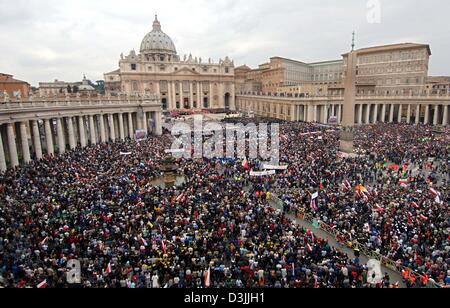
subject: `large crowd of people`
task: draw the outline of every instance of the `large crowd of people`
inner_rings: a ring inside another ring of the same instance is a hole
[[[0,175],[0,287],[28,288],[33,287],[206,288],[362,288],[367,287],[392,288],[398,285],[387,275],[376,284],[369,283],[368,268],[358,257],[352,258],[289,219],[288,213],[308,212],[318,220],[340,231],[345,242],[357,241],[423,276],[413,281],[414,274],[404,277],[408,287],[422,287],[429,278],[444,286],[450,285],[449,250],[449,130],[434,131],[432,127],[382,124],[357,128],[355,146],[361,155],[338,158],[339,134],[335,129],[304,123],[282,123],[280,161],[289,168],[271,176],[251,177],[248,171],[259,170],[260,162],[252,159],[246,164],[234,159],[180,159],[176,162],[179,174],[186,178],[181,185],[173,187],[154,184],[162,176],[161,164],[172,141],[170,134],[138,142],[131,140],[79,148],[60,156],[48,157]],[[69,260],[79,260],[81,267],[81,284],[75,284],[67,279]],[[275,209],[271,198],[276,194],[285,204],[284,210]],[[311,207],[311,195],[319,193],[316,202]]]

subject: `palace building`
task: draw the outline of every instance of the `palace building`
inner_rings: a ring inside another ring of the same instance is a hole
[[[107,95],[129,94],[133,95],[156,94],[160,96],[162,105],[164,111],[214,109],[235,109],[235,103],[234,62],[228,57],[221,59],[215,64],[211,59],[207,60],[189,55],[181,59],[171,38],[163,32],[160,23],[156,16],[152,31],[146,35],[142,41],[139,55],[133,49],[128,56],[121,55],[118,69],[105,75],[105,90]]]

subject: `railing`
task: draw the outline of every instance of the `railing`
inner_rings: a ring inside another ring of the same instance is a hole
[[[107,95],[87,95],[63,94],[51,96],[36,96],[32,95],[28,97],[5,96],[0,92],[0,103],[11,103],[34,102],[46,102],[77,101],[113,101],[136,100],[155,100],[160,99],[160,95],[156,94],[133,94]]]
[[[246,92],[242,92],[237,94],[237,96],[254,96],[271,98],[292,99],[310,100],[313,99],[344,99],[344,96],[340,94],[313,95],[302,96],[288,93],[289,94],[270,94],[266,93]],[[355,99],[406,99],[417,99],[421,100],[434,99],[446,99],[450,100],[450,93],[445,94],[426,94],[406,95],[402,94],[396,95],[397,94],[389,95],[384,95],[362,94],[357,94]]]
[[[158,100],[159,103],[158,97],[128,97],[120,98],[116,97],[110,98],[103,97],[99,98],[83,98],[71,100],[55,99],[51,100],[47,99],[25,100],[14,102],[0,102],[0,110],[10,110],[32,108],[62,107],[95,106],[115,106],[127,104],[136,104],[137,102],[142,103],[145,101],[153,101]]]
[[[407,270],[410,274],[412,273],[416,277],[422,278],[424,276],[408,268],[401,265],[400,266],[394,261],[368,248],[364,245],[359,243],[359,242],[355,240],[353,241],[349,241],[346,243],[347,247],[360,251],[364,255],[370,259],[374,259],[378,261],[383,265],[401,275],[404,270]],[[347,240],[347,236],[334,228],[332,228],[327,224],[323,222],[319,222],[319,229],[333,237],[337,242],[342,243],[342,238]],[[296,216],[299,219],[307,222],[311,224],[315,224],[315,219],[313,215],[305,212],[304,208],[301,208]],[[430,279],[428,281],[427,288],[442,288],[443,286]],[[282,208],[283,201],[278,198],[275,194],[270,195],[272,196],[274,202],[277,203],[279,208]]]

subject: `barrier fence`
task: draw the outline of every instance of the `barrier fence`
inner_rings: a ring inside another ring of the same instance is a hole
[[[414,271],[409,268],[399,265],[393,260],[386,257],[381,254],[370,249],[364,245],[355,240],[353,241],[348,241],[347,236],[341,232],[331,227],[327,224],[323,222],[319,221],[319,229],[328,234],[329,236],[334,238],[337,242],[347,246],[349,248],[360,251],[360,253],[364,255],[370,259],[374,259],[381,262],[381,264],[397,273],[402,276],[403,271],[408,271],[410,275],[413,274],[417,278],[423,278],[424,276]],[[306,211],[301,207],[295,217],[299,219],[307,222],[313,225],[317,222],[312,214],[304,212]],[[271,193],[272,200],[276,203],[278,208],[283,208],[284,202],[275,195]],[[442,286],[429,278],[426,288],[442,288]]]

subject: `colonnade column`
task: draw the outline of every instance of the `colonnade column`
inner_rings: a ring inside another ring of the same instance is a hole
[[[425,125],[429,124],[429,113],[430,109],[429,105],[426,105],[425,110],[425,116],[424,123]]]
[[[85,124],[85,120],[84,116],[79,116],[78,118],[78,122],[80,141],[81,147],[83,148],[87,146],[86,135]]]
[[[407,124],[410,124],[411,120],[411,106],[412,105],[408,104],[407,115]]]
[[[370,124],[371,123],[370,119],[371,113],[371,104],[368,104],[366,110],[366,117],[365,122],[366,124]]]
[[[323,108],[323,123],[326,124],[328,123],[329,116],[328,113],[328,105],[324,105]]]
[[[394,121],[394,105],[392,104],[390,104],[390,108],[389,119],[389,123],[393,123]]]
[[[57,121],[57,135],[58,143],[59,153],[62,154],[65,152],[65,147],[66,149],[63,132],[62,122],[61,118],[59,118],[55,121]]]
[[[69,145],[72,150],[76,148],[75,135],[74,127],[73,125],[73,121],[72,117],[68,117],[67,120],[68,127]]]
[[[14,129],[14,124],[8,122],[7,127],[7,134],[9,151],[10,155],[10,159],[11,165],[13,168],[19,166],[19,163],[17,150]]]
[[[397,121],[398,123],[402,123],[403,106],[402,104],[401,104],[400,103],[398,113],[398,117]]]
[[[89,127],[91,143],[93,145],[97,144],[96,131],[94,119],[94,117],[93,115],[89,115]]]
[[[39,160],[43,157],[41,141],[39,128],[37,120],[34,120],[31,122],[32,128],[33,142],[35,154],[37,159]]]
[[[421,105],[419,103],[416,107],[416,112],[415,123],[416,125],[420,124],[420,118],[421,112],[420,114],[421,109]]]
[[[358,107],[358,117],[357,122],[360,126],[362,123],[363,109],[363,105],[361,104],[359,104]]]
[[[45,130],[46,146],[47,154],[50,155],[54,155],[54,149],[53,136],[51,126],[50,119],[45,119],[44,122]]]
[[[133,138],[134,133],[133,124],[133,119],[131,111],[129,114],[128,112],[128,128],[129,138]]]
[[[385,123],[386,117],[386,104],[382,104],[381,113],[381,115],[380,119],[381,123]]]
[[[31,160],[30,150],[29,146],[29,142],[28,138],[26,122],[22,122],[19,124],[20,128],[20,134],[21,138],[22,152],[24,163],[28,164]]]
[[[3,143],[2,136],[0,132],[0,171],[3,172],[7,170],[6,158],[5,155]]]
[[[115,141],[116,139],[114,125],[114,119],[112,114],[108,114],[108,122],[110,130],[109,129],[110,135],[110,137],[111,141]]]
[[[120,140],[125,140],[124,123],[123,118],[123,114],[121,113],[118,114],[119,122],[119,128]]]
[[[154,112],[154,118],[155,130],[154,132],[156,136],[161,136],[163,134],[162,127],[162,113],[160,112]]]
[[[434,126],[438,125],[439,113],[439,105],[435,105],[434,108],[434,114],[433,121],[433,125],[436,125]]]
[[[338,106],[339,109],[338,114],[338,122],[339,124],[342,123],[343,113],[343,107],[340,103]]]
[[[375,124],[378,122],[378,104],[375,104],[374,109],[372,120],[372,123]]]
[[[445,105],[443,106],[444,110],[443,115],[443,120],[442,125],[444,126],[448,125],[449,110],[447,109],[449,109],[449,105]]]
[[[99,116],[98,114],[99,119],[100,129],[100,134],[102,144],[107,142],[106,137],[105,125],[104,121],[104,117],[101,113]]]

